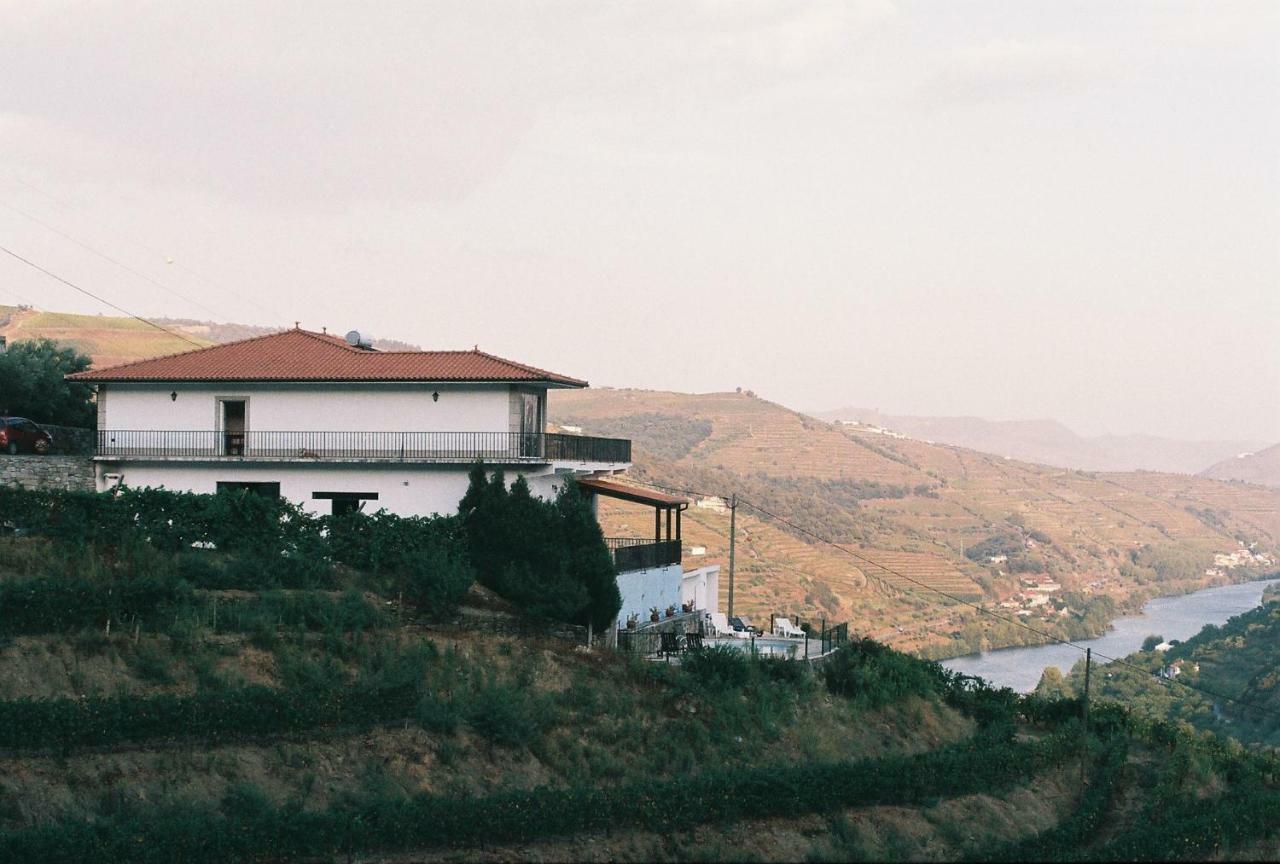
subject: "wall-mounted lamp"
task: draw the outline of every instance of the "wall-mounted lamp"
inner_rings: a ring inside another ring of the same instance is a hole
[[[177,395],[176,391],[172,391],[170,395],[171,401],[176,401],[177,397]]]
[[[438,402],[439,398],[439,395],[438,390],[437,392],[433,392],[432,396],[433,402]]]

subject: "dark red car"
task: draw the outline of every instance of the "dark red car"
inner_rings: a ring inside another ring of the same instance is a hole
[[[52,438],[51,434],[29,419],[18,417],[0,417],[0,451],[13,455],[26,451],[42,455],[48,453],[52,446]]]

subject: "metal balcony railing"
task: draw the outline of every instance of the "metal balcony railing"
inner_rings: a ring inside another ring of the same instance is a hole
[[[613,463],[631,462],[631,441],[559,434],[488,432],[366,432],[344,431],[251,431],[238,433],[215,431],[98,430],[95,452],[100,457],[150,459],[183,458],[222,458],[278,460],[357,460],[447,462],[537,462],[570,461]]]
[[[681,540],[659,541],[640,538],[605,538],[605,542],[613,555],[616,569],[621,572],[669,566],[682,563]]]

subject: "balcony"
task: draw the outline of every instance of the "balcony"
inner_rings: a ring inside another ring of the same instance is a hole
[[[212,431],[99,430],[94,455],[101,460],[157,460],[196,461],[217,460],[278,461],[468,463],[478,460],[500,464],[578,462],[618,464],[631,462],[630,440],[547,433],[465,432],[250,431],[239,433]]]
[[[613,556],[616,569],[620,572],[663,567],[680,564],[682,560],[681,540],[662,540],[656,541],[645,538],[604,538]]]

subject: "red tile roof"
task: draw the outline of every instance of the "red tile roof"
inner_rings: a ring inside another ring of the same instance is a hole
[[[353,347],[336,335],[293,329],[241,341],[69,375],[68,379],[87,382],[250,381],[313,381],[530,382],[562,387],[587,387],[587,382],[512,361],[479,351],[376,351]]]

